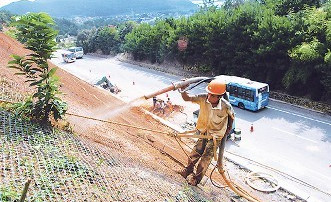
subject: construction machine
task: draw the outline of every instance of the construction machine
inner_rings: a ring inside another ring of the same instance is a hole
[[[117,94],[122,91],[117,87],[118,86],[112,84],[106,76],[102,77],[102,79],[98,81],[95,85],[98,85],[105,89],[109,90],[112,93]]]

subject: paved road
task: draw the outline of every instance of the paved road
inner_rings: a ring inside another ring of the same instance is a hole
[[[323,114],[300,108],[288,104],[275,101],[271,101],[268,107],[258,112],[252,112],[235,108],[236,116],[237,117],[236,126],[242,129],[242,139],[239,143],[235,144],[229,140],[226,150],[230,152],[225,155],[255,171],[260,170],[271,173],[277,177],[281,185],[287,189],[310,201],[331,201],[331,196],[314,189],[317,188],[327,193],[331,194],[331,117]],[[90,56],[86,56],[73,63],[64,63],[61,58],[56,58],[52,59],[53,63],[91,84],[95,83],[104,76],[109,75],[112,83],[118,85],[122,91],[118,96],[127,101],[129,101],[168,86],[172,82],[180,80],[180,77],[167,74],[125,63],[119,61],[114,58],[99,58]],[[309,188],[294,182],[283,176],[269,170],[265,170],[253,163],[237,157],[231,154],[232,153],[237,154],[277,169],[314,186],[316,188]],[[181,98],[179,92],[174,91],[167,93],[174,103],[188,107],[184,111],[189,114],[199,107],[192,104],[185,103]],[[195,89],[190,93],[196,93],[203,92],[204,86]],[[254,131],[250,133],[249,129],[252,122],[254,127]],[[55,56],[59,56],[58,52]]]

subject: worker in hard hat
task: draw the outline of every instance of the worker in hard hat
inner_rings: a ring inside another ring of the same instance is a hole
[[[221,142],[222,138],[226,138],[231,131],[234,118],[234,112],[231,104],[223,97],[226,97],[226,85],[223,81],[216,79],[210,82],[206,88],[207,94],[193,95],[188,95],[185,91],[181,93],[183,99],[200,105],[200,110],[196,126],[197,134],[204,135],[209,135],[213,137],[213,139],[207,139],[199,138],[189,156],[188,165],[178,173],[188,180],[188,183],[195,186],[200,183],[208,168],[213,156]],[[199,160],[196,171],[196,174],[193,173],[194,167]],[[218,165],[221,165],[223,159],[218,159]]]

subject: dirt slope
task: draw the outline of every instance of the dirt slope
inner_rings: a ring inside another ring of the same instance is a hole
[[[68,115],[67,118],[75,134],[93,147],[99,148],[103,151],[111,153],[126,158],[128,162],[139,165],[142,170],[138,171],[143,173],[145,169],[153,171],[163,175],[162,179],[159,179],[159,184],[148,185],[150,190],[138,190],[142,187],[131,180],[119,175],[119,179],[122,183],[131,185],[133,182],[133,187],[130,191],[134,201],[149,201],[145,198],[139,199],[141,193],[163,190],[169,193],[177,189],[164,187],[162,183],[182,186],[183,189],[188,189],[184,179],[174,172],[180,168],[180,164],[185,164],[187,158],[185,154],[174,138],[155,131],[167,132],[172,132],[172,130],[145,113],[143,109],[137,106],[143,106],[148,110],[150,101],[146,103],[142,100],[129,104],[124,103],[113,96],[109,92],[91,85],[58,68],[57,74],[60,78],[61,84],[60,88],[63,93],[63,98],[68,104],[69,108],[68,112],[72,113],[129,125],[135,126],[135,128],[85,119],[79,117]],[[0,32],[0,77],[4,78],[18,84],[19,87],[16,90],[22,93],[32,91],[24,81],[25,77],[13,75],[17,71],[5,67],[11,59],[10,54],[24,55],[29,53],[21,44]],[[226,189],[220,189],[213,186],[208,181],[207,184],[193,189],[195,193],[212,201],[238,201],[232,197],[233,193]],[[265,201],[288,201],[278,196],[263,195],[259,193],[253,192]],[[217,182],[222,184],[218,175],[214,173],[213,178],[218,179]],[[139,127],[153,130],[154,132],[138,129]],[[192,141],[184,140],[187,144],[192,145]],[[185,201],[199,201],[199,199],[191,199]],[[93,159],[86,158],[94,165]],[[145,175],[146,183],[150,181]]]
[[[153,170],[164,175],[170,181],[174,181],[185,186],[185,180],[173,171],[180,169],[180,165],[166,155],[168,153],[175,157],[180,163],[185,163],[186,157],[174,139],[164,134],[111,124],[88,120],[73,116],[68,116],[67,119],[73,128],[74,132],[78,134],[80,138],[87,140],[101,148],[111,151],[117,151],[118,154],[126,157],[134,162],[139,162],[145,167]],[[154,130],[171,132],[171,129],[161,124],[143,111],[140,107],[129,106],[111,95],[110,93],[102,89],[97,88],[58,68],[57,74],[60,78],[61,84],[60,88],[63,93],[63,99],[68,103],[69,107],[68,113],[72,113],[102,119]],[[23,45],[2,33],[0,33],[0,76],[17,84],[22,87],[17,89],[23,93],[31,90],[25,81],[25,77],[13,75],[17,70],[5,68],[11,59],[10,54],[24,55],[30,52],[24,48]],[[215,193],[215,189],[209,189],[205,194],[212,191],[211,199]],[[221,197],[225,200],[230,200],[226,197]],[[218,196],[223,195],[219,191]],[[145,104],[140,101],[139,104]]]

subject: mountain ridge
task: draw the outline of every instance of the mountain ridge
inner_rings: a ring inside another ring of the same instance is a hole
[[[70,0],[72,1],[64,0],[38,0],[34,1],[22,0],[23,1],[14,2],[10,4],[0,8],[0,10],[6,10],[16,14],[22,15],[28,12],[44,12],[48,13],[53,17],[74,17],[78,16],[91,17],[100,17],[120,15],[130,14],[155,12],[178,11],[192,10],[197,9],[197,5],[188,0],[121,0],[120,2],[117,0]]]

